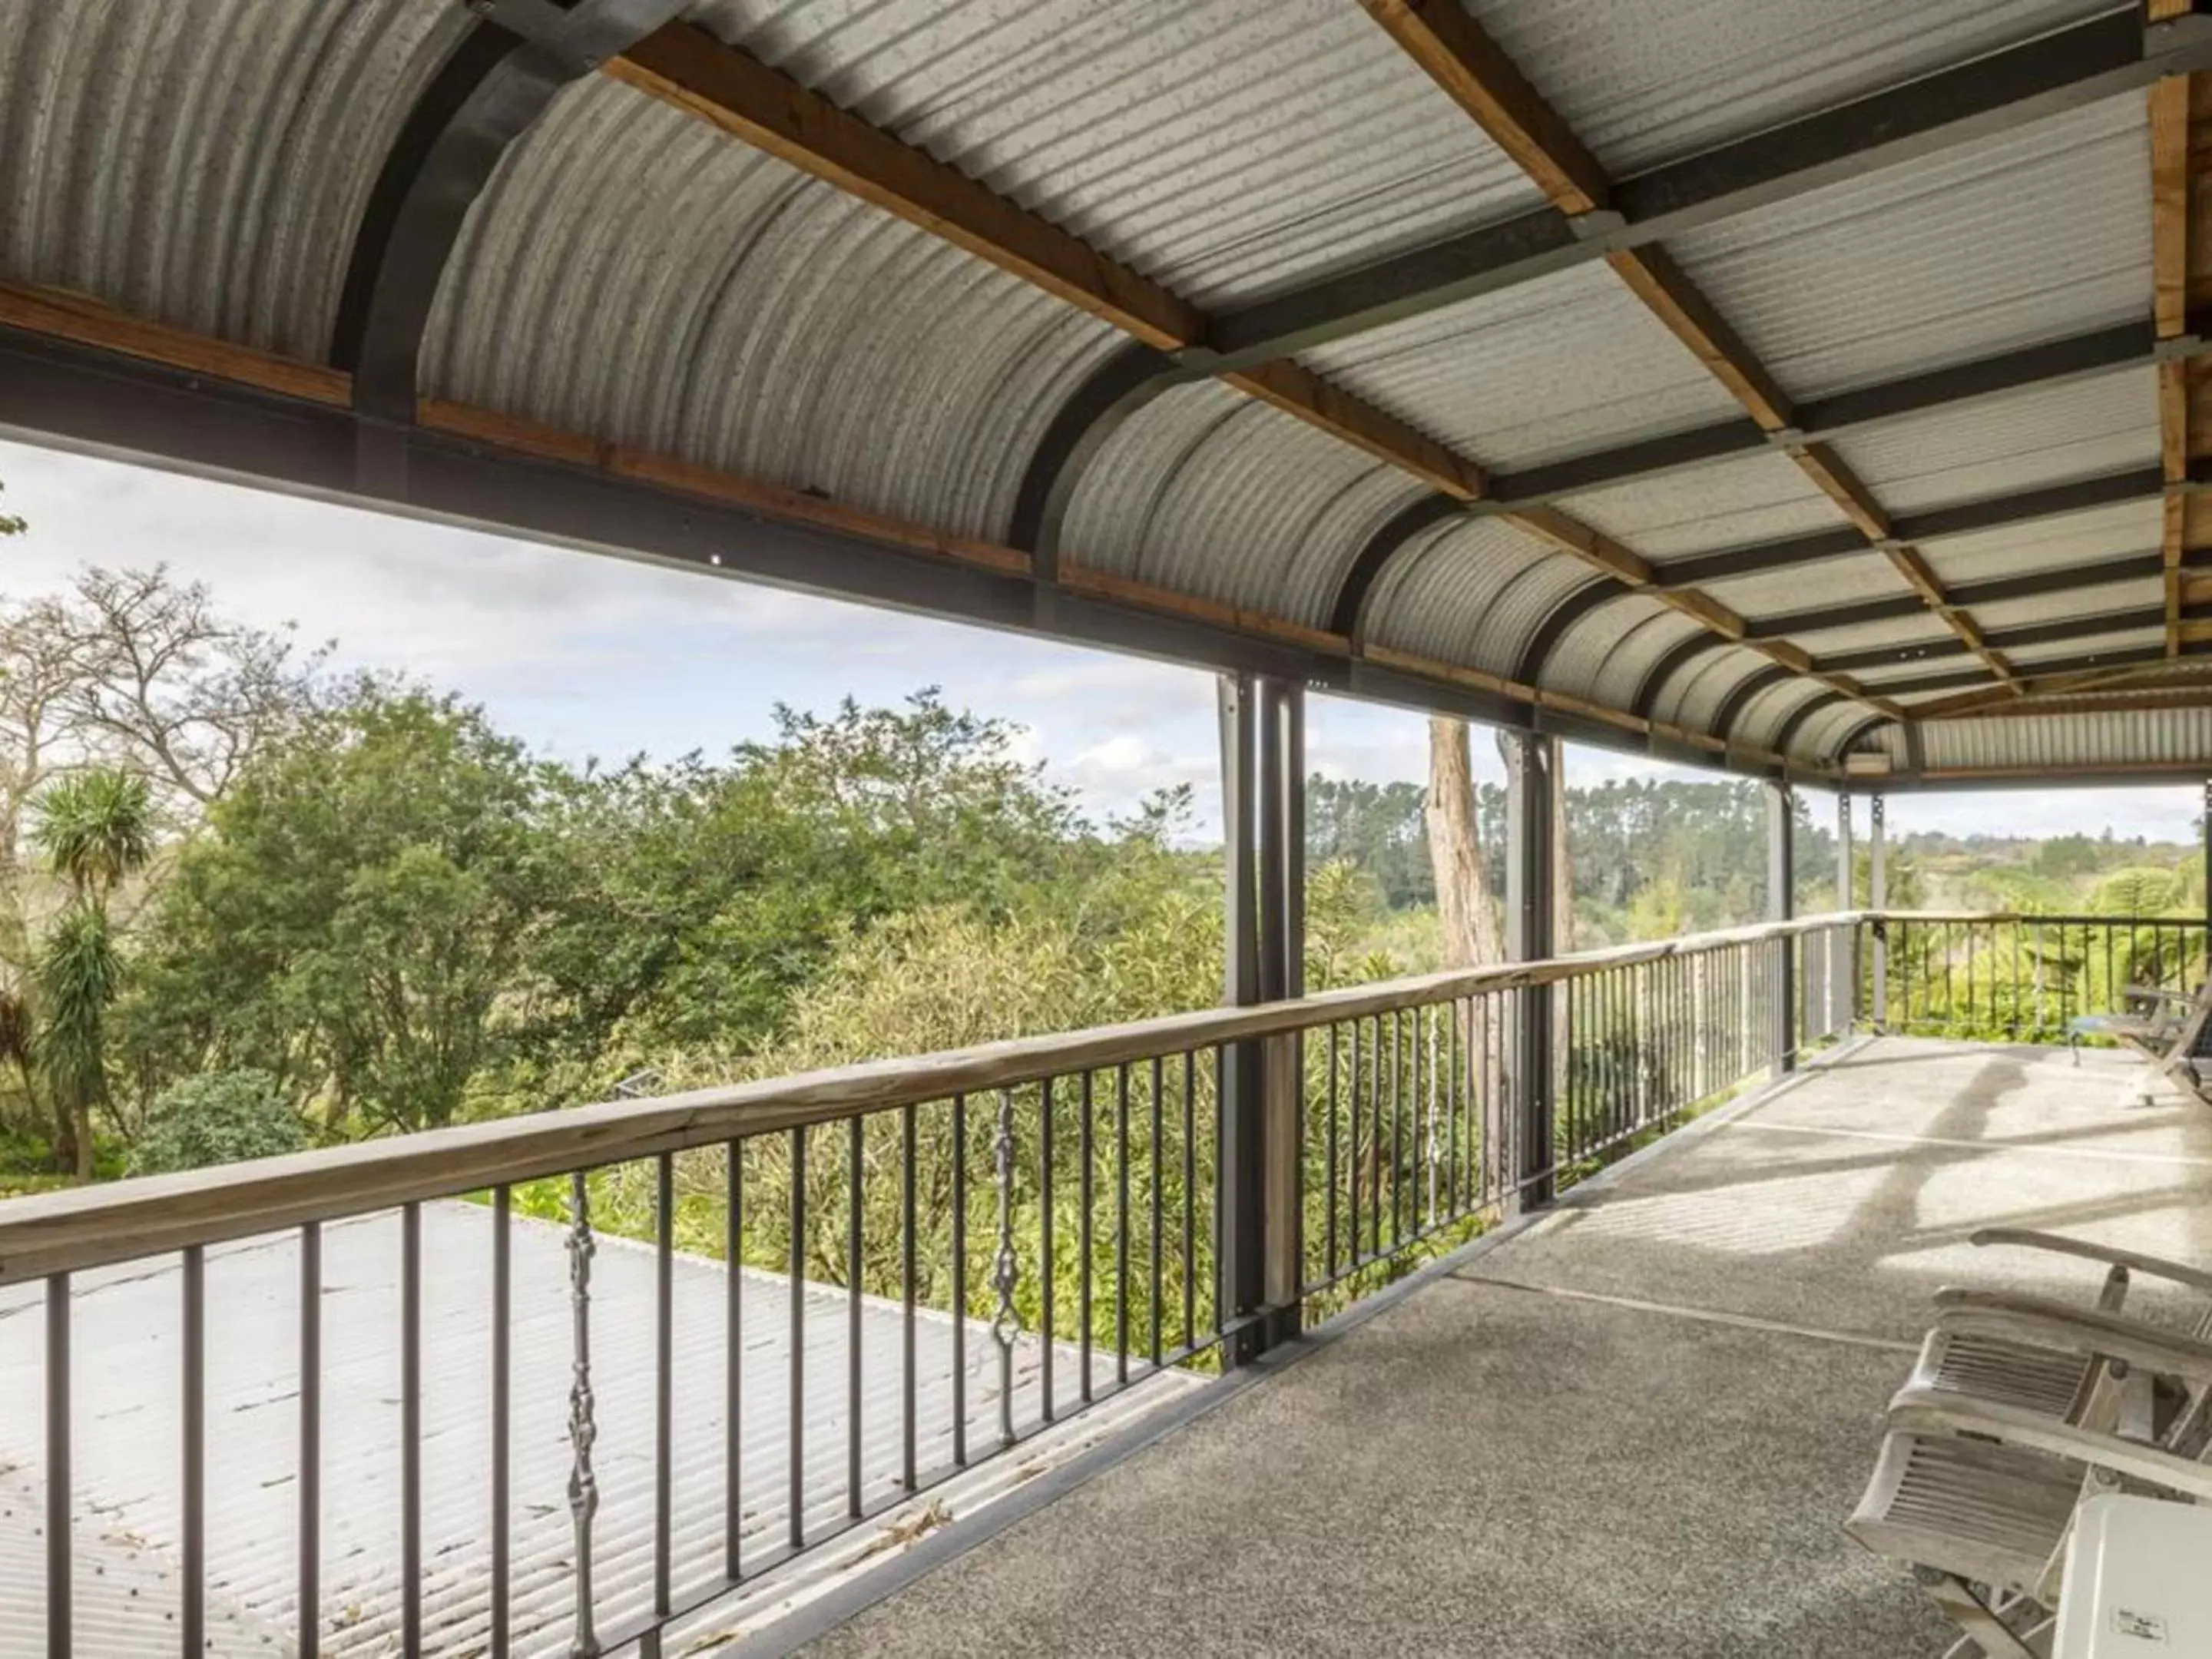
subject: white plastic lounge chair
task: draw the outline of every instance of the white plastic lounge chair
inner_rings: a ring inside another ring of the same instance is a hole
[[[1887,1432],[1870,1484],[1845,1529],[1869,1550],[1912,1565],[1926,1592],[1966,1633],[1954,1658],[1978,1652],[1993,1659],[2039,1659],[2046,1650],[2060,1557],[2080,1499],[2123,1480],[2212,1502],[2212,1470],[2198,1462],[2212,1425],[2212,1344],[2166,1327],[2040,1297],[1952,1289],[1937,1295],[1938,1327],[1957,1339],[2071,1355],[2098,1371],[2091,1401],[2071,1413],[2050,1410],[2055,1390],[2039,1401],[1986,1397],[1961,1388],[1910,1384],[1892,1401]],[[2180,1390],[2161,1402],[2154,1379],[2178,1379]]]

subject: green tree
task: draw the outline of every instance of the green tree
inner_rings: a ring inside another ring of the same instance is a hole
[[[121,882],[144,867],[153,855],[150,793],[143,776],[95,768],[51,785],[34,802],[33,843],[70,891],[69,902],[48,929],[39,951],[33,981],[40,1027],[34,1041],[38,1067],[52,1103],[58,1158],[82,1179],[93,1172],[92,1112],[107,1100],[106,1023],[122,979],[109,913],[110,898]]]
[[[204,1074],[181,1081],[163,1092],[150,1106],[144,1131],[134,1144],[127,1164],[130,1174],[141,1175],[201,1168],[249,1158],[274,1156],[302,1149],[308,1143],[306,1125],[266,1073],[250,1070]]]
[[[540,910],[544,873],[535,816],[546,784],[540,768],[472,708],[415,690],[362,684],[339,705],[310,719],[252,762],[179,858],[153,915],[127,1044],[147,1092],[201,1069],[258,1068],[295,1097],[319,1101],[331,1123],[412,1129],[447,1123],[459,1112],[472,1076],[495,1056],[532,996],[521,947]]]

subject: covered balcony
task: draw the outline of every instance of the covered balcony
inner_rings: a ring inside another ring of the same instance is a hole
[[[0,434],[17,441],[1182,664],[1218,678],[1226,969],[1220,1006],[972,1049],[584,1107],[0,1203],[0,1650],[80,1655],[1227,1651],[1938,1655],[1953,1636],[1906,1571],[1842,1533],[1939,1287],[1964,1282],[2086,1301],[2096,1269],[1972,1236],[2025,1227],[2209,1268],[2207,1122],[2191,1072],[2065,1039],[2137,983],[2191,1000],[2208,967],[2204,919],[1908,912],[1885,884],[1887,804],[1926,791],[2191,783],[2212,773],[2201,173],[2212,22],[2190,2],[1733,0],[1565,15],[1539,0],[888,0],[872,5],[663,0],[206,0],[167,7],[0,5]],[[1490,723],[1506,737],[1502,961],[1310,994],[1304,981],[1307,704],[1324,694]],[[1559,950],[1556,855],[1566,741],[1757,779],[1767,821],[1763,922],[1589,953]],[[1839,890],[1800,915],[1796,839],[1805,796],[1838,802]],[[2140,1310],[2189,1323],[2197,1310],[2147,1285]]]

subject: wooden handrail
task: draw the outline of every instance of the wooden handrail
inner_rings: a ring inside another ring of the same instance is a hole
[[[1802,917],[1525,963],[1434,973],[1249,1007],[1207,1009],[1076,1032],[1016,1039],[927,1055],[900,1057],[652,1098],[618,1100],[262,1159],[0,1200],[0,1285],[442,1197],[913,1104],[1452,1000],[1468,995],[1569,981],[1631,965],[1860,923],[1871,913],[1853,911]]]

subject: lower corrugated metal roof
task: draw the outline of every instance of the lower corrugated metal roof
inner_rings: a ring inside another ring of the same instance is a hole
[[[76,1539],[82,1654],[173,1652],[180,1528],[180,1273],[173,1256],[76,1276],[71,1296]],[[289,1234],[207,1251],[206,1516],[212,1652],[285,1652],[296,1620],[299,1253]],[[400,1577],[400,1227],[388,1214],[323,1229],[322,1651],[335,1657],[397,1652]],[[489,1628],[492,1211],[451,1200],[422,1206],[422,1507],[426,1652],[477,1652]],[[512,1583],[517,1652],[566,1653],[573,1606],[573,1532],[567,1502],[572,1320],[565,1228],[517,1215],[513,1221]],[[601,1627],[649,1607],[653,1515],[654,1252],[603,1234],[592,1269],[592,1344],[600,1504],[593,1531]],[[43,1286],[0,1291],[0,1649],[43,1650]],[[675,1265],[675,1583],[711,1579],[721,1563],[726,1275],[720,1262],[678,1254]],[[788,1279],[749,1268],[743,1285],[743,1539],[761,1559],[786,1535],[790,1385]],[[805,1514],[820,1528],[845,1513],[848,1297],[840,1287],[805,1285]],[[896,1304],[862,1298],[863,1492],[869,1504],[896,1495],[901,1460],[902,1314]],[[950,1462],[953,1322],[917,1314],[917,1455],[925,1471]],[[965,1360],[969,1443],[977,1455],[997,1448],[996,1347],[986,1322],[969,1322]],[[1017,1350],[1016,1420],[1037,1419],[1040,1344],[1024,1337]],[[1063,1344],[1054,1393],[1070,1407],[1079,1356]],[[1094,1354],[1094,1378],[1110,1385],[1111,1357]],[[1167,1372],[1162,1389],[1196,1386],[1197,1378]]]

